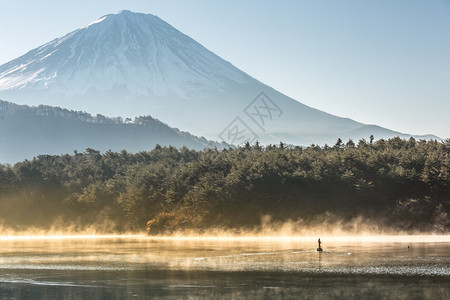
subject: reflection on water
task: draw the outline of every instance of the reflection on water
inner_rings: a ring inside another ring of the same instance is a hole
[[[321,237],[324,249],[322,253],[315,251],[317,238],[299,237],[219,238],[215,237],[181,238],[155,238],[143,236],[105,236],[85,237],[42,237],[33,239],[20,237],[0,237],[0,298],[80,298],[113,299],[165,297],[170,298],[188,297],[193,298],[287,298],[291,297],[310,298],[344,298],[360,296],[376,299],[390,297],[413,298],[450,298],[450,236],[364,237]]]

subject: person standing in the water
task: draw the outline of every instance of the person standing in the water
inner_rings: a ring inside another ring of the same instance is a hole
[[[321,247],[321,241],[319,237],[318,242],[318,246],[317,251],[323,251],[323,249]]]

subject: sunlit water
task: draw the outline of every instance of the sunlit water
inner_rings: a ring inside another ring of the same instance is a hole
[[[450,236],[331,237],[321,237],[324,249],[322,253],[317,252],[317,237],[238,237],[156,238],[141,236],[54,236],[50,237],[0,237],[0,299],[40,299],[94,299],[185,298],[237,298],[273,299],[282,298],[331,299],[340,298],[344,299],[361,297],[377,299],[384,298],[423,299],[450,299]]]

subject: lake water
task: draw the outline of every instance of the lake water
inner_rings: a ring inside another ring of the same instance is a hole
[[[150,299],[154,298],[177,299],[337,299],[361,298],[366,299],[450,299],[450,236],[389,236],[367,237],[321,237],[323,253],[316,252],[318,237],[236,237],[159,238],[143,236],[49,236],[45,237],[0,237],[0,299]]]

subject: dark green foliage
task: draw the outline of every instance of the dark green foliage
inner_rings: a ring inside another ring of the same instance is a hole
[[[29,226],[48,228],[55,224],[71,226],[80,229],[93,224],[107,230],[137,230],[145,228],[146,221],[153,232],[183,229],[258,227],[264,215],[270,215],[274,222],[302,219],[305,223],[329,212],[337,220],[350,220],[361,216],[380,225],[397,229],[449,231],[450,227],[450,139],[444,142],[405,140],[394,138],[389,140],[349,142],[338,141],[333,147],[290,147],[282,143],[265,147],[257,144],[234,149],[198,151],[182,148],[156,146],[152,151],[133,154],[123,151],[119,153],[110,151],[103,154],[93,149],[71,155],[54,156],[44,155],[9,166],[0,165],[0,219],[4,226],[23,229]],[[142,118],[141,122],[154,122]]]

